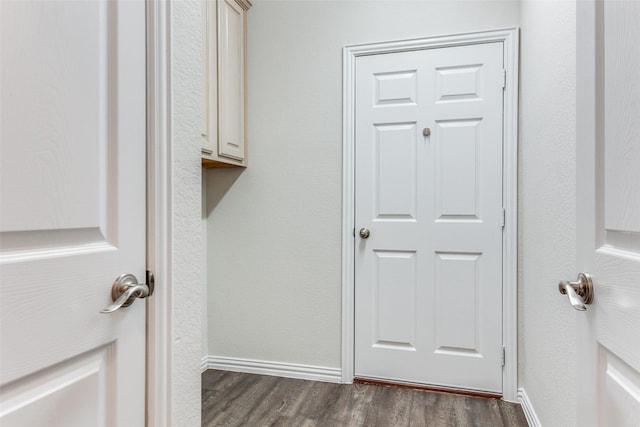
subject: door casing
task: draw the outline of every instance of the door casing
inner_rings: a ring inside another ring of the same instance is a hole
[[[342,230],[342,345],[341,363],[343,383],[352,383],[354,376],[354,337],[355,241],[354,237],[355,221],[355,69],[357,57],[361,56],[485,43],[503,42],[503,56],[506,75],[504,94],[503,123],[503,198],[505,213],[505,225],[503,231],[503,344],[505,348],[505,363],[503,371],[503,400],[517,402],[517,230],[518,146],[518,58],[519,32],[517,27],[499,30],[378,43],[347,46],[343,48],[343,176],[342,181],[343,197]]]
[[[170,97],[171,92],[170,13],[170,2],[157,2],[153,0],[146,0],[147,40],[147,269],[155,274],[156,286],[153,296],[147,299],[147,333],[146,426],[167,427],[171,426],[172,403],[172,342],[173,308],[172,301],[171,250],[172,211],[171,198],[171,132],[169,126],[171,122]]]

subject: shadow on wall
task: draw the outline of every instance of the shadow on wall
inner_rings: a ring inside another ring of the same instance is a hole
[[[216,168],[206,169],[204,178],[207,180],[206,199],[206,204],[203,215],[207,218],[223,198],[239,177],[246,169],[241,167],[236,168]],[[216,185],[210,185],[211,180]]]

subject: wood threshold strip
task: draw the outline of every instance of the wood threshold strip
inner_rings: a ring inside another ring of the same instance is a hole
[[[502,395],[497,393],[483,392],[463,389],[443,387],[436,386],[402,382],[382,380],[363,378],[357,377],[353,379],[353,383],[360,384],[365,384],[383,386],[390,386],[404,388],[437,392],[461,395],[476,397],[496,399],[502,399]]]

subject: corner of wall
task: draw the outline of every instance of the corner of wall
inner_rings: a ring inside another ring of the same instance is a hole
[[[519,153],[520,160],[519,209],[519,375],[518,380],[524,409],[539,426],[541,422],[557,425],[575,425],[577,416],[576,379],[577,374],[574,360],[576,352],[575,313],[556,291],[559,279],[573,276],[576,272],[576,164],[575,159],[576,137],[575,79],[576,73],[575,48],[576,2],[557,0],[544,2],[525,0],[521,2],[521,29],[520,130]]]
[[[200,158],[201,93],[203,44],[200,25],[194,24],[201,22],[201,0],[183,0],[170,3],[171,65],[171,84],[172,90],[170,102],[171,116],[171,191],[172,218],[171,265],[172,287],[171,304],[173,308],[171,394],[172,403],[171,426],[191,426],[201,424],[201,380],[200,363],[202,350],[201,319],[204,266],[203,253],[201,183],[202,176]]]

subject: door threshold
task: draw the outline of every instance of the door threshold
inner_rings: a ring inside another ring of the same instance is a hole
[[[450,387],[446,387],[415,383],[396,381],[356,377],[352,380],[354,384],[364,384],[384,386],[388,386],[404,388],[453,394],[476,397],[496,399],[502,399],[502,394],[464,389]]]

